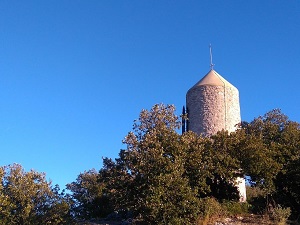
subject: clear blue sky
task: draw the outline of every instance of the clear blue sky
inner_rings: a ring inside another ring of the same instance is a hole
[[[34,169],[40,172],[46,172],[48,178],[63,188],[65,184],[74,181],[79,173],[92,168],[101,169],[103,156],[115,158],[121,148],[125,148],[122,141],[143,108],[149,109],[156,103],[174,104],[178,110],[178,116],[185,101],[185,92],[209,71],[209,42],[213,47],[213,59],[216,71],[239,89],[242,119],[248,121],[275,108],[279,108],[293,120],[300,122],[300,94],[299,90],[300,76],[300,0],[215,1],[155,0],[75,0],[21,1],[1,0],[0,5],[0,161],[1,166],[16,162],[21,164],[27,170]]]

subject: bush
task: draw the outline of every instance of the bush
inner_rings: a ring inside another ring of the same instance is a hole
[[[270,215],[269,215],[271,219],[275,221],[278,225],[282,225],[286,224],[286,222],[288,218],[291,214],[291,210],[288,206],[288,208],[284,208],[279,205],[273,209],[270,213]]]
[[[206,225],[209,223],[215,222],[217,220],[223,217],[230,216],[234,215],[247,214],[250,207],[251,206],[247,203],[243,203],[232,201],[226,201],[222,203],[220,203],[214,198],[204,198],[206,199],[202,199],[202,206],[201,210],[203,214],[202,215],[198,220],[198,225]]]
[[[71,200],[62,192],[60,192],[58,185],[53,187],[51,183],[46,180],[46,174],[32,170],[26,173],[20,164],[13,164],[11,165],[0,167],[0,224],[10,225],[25,224],[35,225],[42,224],[51,224],[56,225],[69,224],[67,225],[73,224],[72,218],[70,214],[70,208]]]
[[[204,201],[204,215],[209,217],[216,216],[221,216],[226,215],[226,211],[222,208],[221,204],[214,198],[205,198]]]
[[[245,202],[243,204],[242,202],[226,201],[227,202],[223,202],[221,205],[224,211],[226,211],[228,215],[246,214],[248,213],[251,205]]]
[[[225,212],[221,205],[215,198],[208,197],[206,198],[201,199],[201,214],[198,219],[197,221],[197,225],[207,225],[209,221],[213,220],[215,218],[221,217],[226,215],[226,210]]]
[[[267,193],[266,192],[266,191],[259,187],[251,186],[246,186],[247,200],[250,201],[256,198],[261,197],[265,197]]]

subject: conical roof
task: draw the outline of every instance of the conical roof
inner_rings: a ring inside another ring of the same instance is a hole
[[[235,87],[226,80],[219,74],[214,70],[213,69],[209,71],[200,81],[196,83],[193,87],[209,85],[212,86],[222,86]]]

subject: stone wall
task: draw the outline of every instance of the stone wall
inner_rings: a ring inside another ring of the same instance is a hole
[[[201,134],[208,136],[212,135],[223,129],[231,132],[236,130],[236,125],[241,122],[239,100],[239,94],[237,89],[233,86],[224,86],[204,85],[199,86],[195,86],[188,91],[186,99],[188,116],[188,129],[196,133]]]

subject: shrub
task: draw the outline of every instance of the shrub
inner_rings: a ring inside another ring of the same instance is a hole
[[[278,225],[282,225],[286,224],[286,222],[288,218],[291,214],[291,210],[288,206],[288,208],[284,208],[279,205],[273,209],[270,213],[270,215],[269,215],[271,219],[275,221]]]
[[[226,215],[226,210],[225,212],[221,205],[215,198],[208,197],[206,198],[201,199],[201,213],[202,213],[199,217],[197,221],[197,225],[207,225],[209,221],[213,220],[214,218],[221,217]]]
[[[223,210],[227,212],[227,214],[232,215],[243,214],[247,214],[249,212],[250,204],[246,203],[230,201],[225,201],[227,202],[223,202],[221,205],[223,209]]]
[[[205,198],[204,201],[204,215],[209,217],[216,216],[222,216],[226,214],[226,213],[219,202],[214,198]]]

